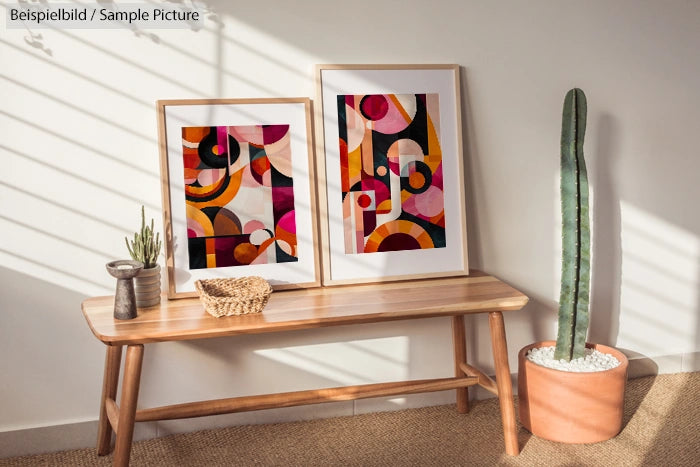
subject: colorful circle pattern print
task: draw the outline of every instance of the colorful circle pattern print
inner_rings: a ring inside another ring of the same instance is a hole
[[[248,125],[244,126],[182,127],[182,135],[189,262],[189,269],[197,269],[258,264],[294,262],[298,260],[289,125]]]
[[[343,222],[345,254],[353,254],[437,248],[446,247],[443,186],[442,155],[439,139],[439,94],[376,94],[372,95],[337,95],[338,111]]]

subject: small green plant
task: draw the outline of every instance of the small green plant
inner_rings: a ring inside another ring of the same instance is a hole
[[[151,225],[147,226],[145,220],[145,209],[142,205],[142,223],[140,231],[134,234],[134,238],[130,243],[128,237],[125,237],[126,246],[133,260],[139,261],[144,263],[144,269],[153,268],[157,265],[157,261],[162,245],[159,237],[159,233],[154,234],[154,222],[151,218]]]
[[[561,186],[562,236],[562,263],[561,286],[558,317],[558,333],[554,358],[568,360],[584,357],[584,352],[589,322],[590,266],[590,247],[589,188],[583,146],[586,127],[587,105],[585,94],[581,89],[576,88],[569,91],[566,95],[563,108],[561,142]]]

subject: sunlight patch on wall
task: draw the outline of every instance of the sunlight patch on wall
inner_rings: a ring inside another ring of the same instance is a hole
[[[406,380],[408,376],[409,341],[407,336],[392,337],[361,340],[338,343],[328,343],[298,346],[279,349],[265,349],[253,351],[254,353],[272,360],[319,376],[332,381],[338,386],[366,384],[381,382]]]
[[[214,84],[219,97],[269,97],[314,95],[314,87],[313,64],[324,62],[320,58],[309,53],[276,36],[271,34],[249,22],[236,17],[234,8],[233,13],[217,12],[216,17],[221,22],[221,26],[211,21],[205,22],[205,28],[198,33],[211,37],[214,45],[205,57],[194,57],[200,53],[172,46],[172,49],[208,67],[216,68],[217,72]],[[164,45],[171,47],[165,39]]]
[[[123,239],[139,226],[140,205],[145,205],[147,216],[155,219],[156,229],[162,233],[159,161],[155,101],[159,99],[275,97],[281,95],[312,95],[313,81],[310,64],[319,61],[300,50],[227,14],[219,14],[217,21],[207,20],[202,30],[172,29],[140,31],[118,30],[43,29],[40,44],[26,42],[32,31],[12,30],[0,40],[0,53],[12,63],[0,80],[7,92],[0,118],[0,125],[6,131],[0,149],[5,168],[0,177],[0,266],[88,295],[102,295],[114,292],[114,281],[103,268],[106,262],[128,256]]]
[[[621,202],[622,231],[622,269],[620,330],[617,343],[620,347],[638,351],[650,356],[656,356],[699,351],[698,325],[700,278],[700,240],[696,235],[628,203]]]

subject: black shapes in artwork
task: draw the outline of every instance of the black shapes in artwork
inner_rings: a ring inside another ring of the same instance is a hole
[[[274,245],[275,247],[276,257],[277,263],[296,262],[298,261],[298,258],[290,255],[288,254],[278,246],[277,242],[276,241]]]
[[[206,238],[202,237],[194,237],[192,238],[188,238],[189,267],[189,269],[203,269],[207,268],[206,247]]]
[[[347,125],[346,121],[347,119],[346,115],[345,102],[346,95],[337,95],[338,115],[339,125],[339,139],[347,142]]]
[[[214,147],[219,148],[217,132],[217,127],[210,127],[210,131],[199,143],[198,150],[198,154],[203,164],[210,168],[226,168],[228,164],[228,156],[224,157],[224,154],[218,154],[214,151]]]
[[[274,166],[270,165],[271,175],[271,183],[272,187],[293,187],[293,179],[283,174],[277,170]]]
[[[398,219],[409,221],[418,225],[426,231],[432,240],[435,248],[442,248],[446,246],[446,235],[445,228],[432,223],[426,220],[402,211]]]
[[[232,136],[229,134],[227,138],[228,142],[228,156],[229,162],[228,160],[229,165],[233,165],[233,163],[237,161],[240,155],[241,149],[239,142]]]
[[[413,194],[419,194],[425,192],[432,184],[432,173],[429,166],[423,162],[419,161],[414,161],[414,166],[416,171],[423,175],[424,179],[424,183],[419,187],[415,187],[410,184],[410,177],[401,177],[401,189]]]

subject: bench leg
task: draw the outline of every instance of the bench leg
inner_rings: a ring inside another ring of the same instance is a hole
[[[501,412],[504,434],[505,448],[507,455],[519,455],[519,450],[513,396],[508,358],[505,330],[503,316],[501,312],[489,312],[489,323],[493,353],[496,375],[496,381]]]
[[[116,400],[116,396],[118,384],[122,351],[122,346],[107,346],[106,352],[105,365],[98,430],[97,449],[97,454],[101,456],[108,454],[111,450],[111,440],[113,431],[107,416],[106,407],[106,400],[111,399]]]
[[[137,344],[127,346],[120,404],[113,465],[121,467],[129,465],[129,461],[134,429],[135,418],[143,357],[143,345]]]
[[[455,376],[460,377],[466,376],[459,364],[466,363],[467,358],[464,319],[464,315],[452,316],[453,343],[454,351]],[[467,387],[456,389],[456,400],[458,413],[467,413],[469,410],[469,396]]]

